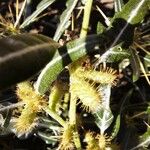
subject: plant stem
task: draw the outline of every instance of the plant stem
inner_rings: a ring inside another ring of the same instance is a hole
[[[51,94],[49,96],[49,106],[50,110],[54,111],[55,112],[56,111],[56,107],[59,101],[62,97],[63,93],[63,87],[56,81],[54,86],[53,86],[51,90]]]
[[[85,5],[84,12],[83,20],[82,27],[80,34],[80,38],[85,37],[87,34],[89,23],[90,17],[92,6],[93,0],[87,0]]]
[[[65,127],[66,123],[57,113],[48,108],[45,108],[44,111],[48,114],[59,123],[64,127]]]
[[[24,103],[26,102],[21,101],[14,104],[11,104],[7,106],[2,106],[2,108],[0,108],[0,112],[5,111],[9,109],[13,109],[17,107],[21,107],[26,104]]]
[[[75,95],[74,97],[73,92],[71,95],[70,102],[69,117],[69,124],[73,126],[74,128],[74,133],[73,137],[74,143],[77,149],[77,150],[81,150],[81,145],[79,136],[76,125],[76,100],[77,102]]]
[[[81,150],[81,144],[79,136],[76,125],[76,101],[77,101],[75,96],[74,96],[72,92],[71,93],[70,103],[69,116],[69,123],[74,126],[74,134],[73,138],[75,146],[76,146],[77,150]],[[84,14],[83,20],[82,27],[80,34],[80,38],[85,37],[86,37],[88,29],[90,17],[91,11],[93,0],[87,0],[86,5],[85,3]],[[72,71],[70,71],[70,76],[72,73]]]
[[[75,125],[75,130],[73,138],[73,140],[77,149],[77,150],[81,150],[81,144],[78,131],[77,130],[76,126]]]
[[[23,3],[22,7],[19,14],[16,19],[16,21],[14,25],[15,29],[19,23],[20,20],[22,15],[25,8],[25,7],[27,0],[25,0]],[[16,9],[18,9],[17,7]]]
[[[71,94],[70,103],[69,116],[69,121],[70,125],[72,125],[76,124],[76,98],[72,95]]]

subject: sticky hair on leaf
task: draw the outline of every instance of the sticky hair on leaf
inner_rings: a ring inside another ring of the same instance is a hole
[[[32,108],[28,107],[30,106],[25,106],[25,107],[21,113],[21,116],[20,114],[19,118],[16,119],[16,124],[15,122],[14,128],[15,128],[17,133],[22,135],[23,134],[30,133],[32,131],[36,124],[35,123],[36,116],[36,112],[32,112]]]
[[[46,99],[45,100],[44,96],[42,96],[39,94],[35,92],[33,88],[29,82],[21,82],[23,83],[19,83],[17,86],[16,95],[17,93],[18,98],[26,104],[31,105],[29,106],[33,106],[33,110],[35,110],[35,111],[40,109],[40,107],[47,104]]]
[[[75,146],[74,147],[73,138],[73,126],[69,124],[68,124],[64,127],[62,136],[61,141],[59,147],[60,150],[73,150]]]
[[[99,134],[95,137],[98,139],[98,143],[100,150],[105,150],[107,146],[108,147],[109,146],[111,142],[110,143],[111,139],[111,138],[105,134]]]
[[[93,132],[87,132],[85,136],[85,142],[87,143],[86,150],[99,150],[98,142],[96,138],[95,137]]]
[[[0,27],[0,31],[4,33],[15,34],[19,34],[20,32],[19,28],[15,27],[13,21],[14,20],[6,19],[1,15],[0,16],[0,24],[2,27],[1,29]]]
[[[80,99],[80,102],[82,102],[82,106],[85,110],[89,111],[94,112],[98,111],[101,105],[101,99],[102,99],[99,91],[99,93],[98,93],[93,85],[92,85],[88,82],[83,79],[80,78],[74,75],[73,74],[70,78],[70,92],[74,94],[75,96],[76,94],[76,97]]]
[[[33,92],[33,89],[29,82],[22,82],[18,84],[17,83],[17,88],[16,93],[19,99],[26,102],[29,98],[29,96],[31,96]]]
[[[15,127],[17,132],[21,134],[24,134],[31,131],[35,125],[35,123],[34,123],[37,116],[37,113],[40,112],[42,107],[47,105],[46,99],[44,99],[44,97],[36,93],[29,82],[22,82],[17,85],[16,95],[17,93],[17,95],[20,99],[22,101],[26,104],[25,105],[22,111],[20,116],[16,120],[16,124],[13,126]]]
[[[117,71],[109,67],[106,67],[106,69],[101,67],[100,70],[101,71],[97,71],[91,68],[92,69],[84,70],[84,69],[80,67],[80,68],[77,69],[77,74],[81,77],[83,77],[91,80],[97,83],[104,84],[108,84],[115,85],[116,82],[115,81],[117,77]]]

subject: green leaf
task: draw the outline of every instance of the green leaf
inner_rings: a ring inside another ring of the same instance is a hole
[[[133,72],[133,78],[132,76],[133,82],[135,82],[139,79],[140,75],[140,66],[139,61],[140,59],[136,51],[132,49],[130,49],[131,53],[132,56],[130,62],[131,60],[131,64]]]
[[[110,54],[113,58],[113,55],[111,55],[111,52],[113,52],[114,46],[118,45],[119,47],[119,44],[121,48],[124,52],[124,48],[125,47],[126,50],[132,42],[133,33],[135,25],[139,23],[143,20],[145,16],[148,12],[149,6],[148,7],[149,1],[147,0],[140,0],[142,1],[136,0],[130,0],[122,9],[120,12],[116,13],[113,19],[112,20],[112,27],[110,28],[110,32],[112,32],[112,38],[114,38],[113,42],[112,43],[108,49],[107,53],[101,56],[105,58],[107,57],[105,56],[110,56]],[[121,41],[125,41],[122,43],[121,45]],[[117,51],[119,50],[117,49],[116,49]],[[122,46],[124,45],[124,47]]]
[[[120,113],[117,117],[116,121],[115,122],[115,126],[114,124],[113,130],[111,134],[111,139],[113,140],[117,135],[119,131],[120,127],[120,121],[121,117],[120,119]]]
[[[150,139],[150,138],[147,138],[146,140],[139,144],[135,147],[130,150],[136,150],[140,148],[141,149],[142,147],[142,150],[148,150],[149,149]]]
[[[149,73],[150,72],[149,67],[150,69],[150,55],[146,54],[145,56],[140,59],[143,59],[144,61],[144,66],[147,73]]]
[[[121,100],[120,113],[122,113],[123,112],[126,105],[128,105],[128,104],[133,92],[133,89],[130,89],[127,93]]]
[[[124,6],[124,4],[123,0],[115,0],[114,3],[115,12],[120,12],[121,11],[123,6]]]
[[[44,94],[49,88],[52,82],[56,79],[58,74],[62,71],[64,67],[73,61],[75,61],[90,52],[92,52],[99,49],[100,45],[102,47],[106,46],[104,45],[109,41],[111,44],[109,50],[105,51],[107,52],[102,55],[102,57],[105,62],[105,58],[111,58],[111,61],[115,61],[119,59],[122,59],[127,57],[127,55],[130,56],[130,54],[122,48],[122,44],[125,44],[126,40],[130,40],[129,35],[127,38],[126,35],[130,34],[130,30],[126,32],[125,33],[126,29],[129,24],[127,23],[135,23],[136,19],[136,23],[141,22],[144,17],[144,16],[148,9],[147,8],[145,4],[145,0],[143,0],[140,2],[136,0],[134,4],[133,1],[134,0],[130,0],[122,10],[120,13],[115,16],[116,19],[119,18],[127,19],[126,22],[124,22],[123,26],[119,26],[113,27],[105,33],[99,36],[95,35],[89,36],[86,38],[76,40],[71,42],[65,46],[58,49],[58,50],[53,58],[54,59],[48,59],[51,61],[47,65],[43,70],[38,78],[36,86],[36,90],[42,94]],[[137,11],[139,14],[139,11],[143,10],[143,8],[145,13],[142,13],[142,17],[138,17]],[[119,47],[121,42],[121,48],[118,49],[116,46],[119,45]],[[68,4],[68,7],[71,13],[71,9],[73,6],[70,8]],[[135,11],[137,12],[133,15],[132,15],[134,10]],[[122,28],[118,30],[119,27],[121,27]],[[129,20],[126,18],[130,18],[131,19]],[[126,14],[124,18],[124,13]],[[115,20],[115,24],[116,22],[117,20]],[[132,6],[130,5],[133,4]]]
[[[90,52],[90,53],[95,51],[99,49],[96,48],[105,41],[105,38],[101,38],[101,40],[100,40],[98,35],[92,35],[85,38],[79,39],[78,39],[68,43],[67,45],[59,48],[57,52],[56,52],[53,60],[49,62],[46,66],[42,71],[38,78],[35,88],[39,93],[44,94],[49,88],[52,82],[56,79],[58,74],[63,70],[63,68],[72,62],[84,56]]]
[[[143,149],[147,150],[149,146],[150,142],[150,128],[148,125],[147,130],[144,134],[140,136],[139,140],[139,144],[131,149],[132,150]]]
[[[147,127],[147,131],[142,135],[140,137],[140,141],[143,142],[147,140],[150,136],[150,127]]]
[[[58,49],[59,44],[55,42],[51,39],[45,36],[39,35],[23,34],[12,36],[0,40],[0,49],[1,47],[0,56],[1,56],[0,63],[0,89],[2,89],[21,81],[25,80],[29,78],[39,71],[47,64],[47,65],[40,75],[37,83],[36,90],[43,94],[47,91],[52,82],[56,79],[58,74],[62,71],[65,66],[74,61],[84,56],[89,53],[99,50],[99,46],[104,44],[107,40],[104,35],[92,35],[82,39],[75,40],[69,43],[65,46]]]
[[[10,134],[11,132],[11,130],[9,128],[10,121],[12,116],[12,110],[8,109],[6,109],[2,111],[2,109],[8,106],[9,105],[11,104],[8,102],[4,102],[4,104],[3,102],[1,106],[0,104],[0,112],[1,110],[0,119],[0,136],[5,136]]]
[[[9,37],[1,39],[0,40],[0,90],[1,90],[16,83],[27,79],[34,75],[38,72],[52,59],[55,54],[56,49],[59,47],[59,44],[47,37],[42,35],[33,34],[19,34],[21,35],[16,35]]]
[[[110,30],[108,30],[108,32],[110,31],[109,35],[113,40],[110,41],[112,42],[108,49],[106,53],[104,53],[101,57],[101,62],[106,61],[110,62],[109,61],[110,57],[114,59],[115,57],[117,57],[113,54],[116,49],[117,54],[119,51],[118,46],[120,46],[120,51],[121,49],[120,55],[126,53],[129,46],[132,42],[133,33],[135,25],[136,25],[142,21],[147,13],[149,8],[150,2],[149,0],[130,0],[122,9],[120,12],[116,13],[113,19],[112,20],[112,26],[110,26]],[[120,57],[118,54],[117,56]]]
[[[99,21],[97,24],[97,29],[96,33],[99,34],[103,33],[106,29],[103,24]]]
[[[55,55],[54,59],[47,64],[45,68],[42,71],[39,77],[38,78],[35,88],[39,93],[44,94],[49,88],[52,82],[56,79],[58,74],[62,71],[64,67],[82,57],[88,54],[96,51],[98,52],[99,51],[99,47],[104,47],[106,41],[107,42],[108,41],[107,36],[109,37],[109,30],[108,32],[108,36],[107,33],[103,35],[104,34],[98,35],[91,35],[81,39],[74,40],[70,42],[66,45],[62,47],[59,48]],[[110,59],[107,60],[113,62],[121,60],[125,58],[127,58],[131,55],[127,52],[129,51],[120,50],[120,45],[118,49],[118,47],[112,48],[112,50],[110,51],[106,51],[102,60],[104,60],[108,58],[107,56],[109,56]]]
[[[58,138],[58,137],[53,136],[47,133],[40,131],[38,131],[37,135],[44,141],[45,141],[46,144],[56,144],[56,141],[57,143],[59,139]]]
[[[118,12],[114,17],[113,19],[121,18],[125,20],[126,20],[127,23],[130,24],[134,25],[140,23],[144,18],[146,14],[147,14],[150,7],[150,1],[148,0],[129,0],[129,1],[122,9],[122,11]]]
[[[33,14],[26,18],[26,19],[20,26],[20,28],[24,28],[35,21],[36,21],[36,17],[44,10],[48,7],[54,2],[57,0],[42,0],[38,5],[36,9],[33,13],[31,13]]]
[[[98,112],[93,113],[94,117],[95,117],[95,121],[97,125],[100,129],[101,130],[101,134],[104,134],[105,130],[110,126],[112,122],[114,117],[113,116],[109,106],[110,105],[110,101],[111,87],[110,85],[105,85],[107,86],[103,86],[100,90],[99,88],[100,94],[104,95],[103,96],[102,101],[102,105]]]
[[[66,9],[62,14],[60,18],[60,22],[58,26],[53,39],[56,41],[58,41],[60,37],[65,30],[65,29],[69,27],[70,23],[69,20],[71,16],[71,14],[76,5],[78,1],[79,0],[68,0],[67,4],[67,8]]]
[[[128,49],[126,49],[122,48],[122,43],[119,44],[115,46],[114,46],[105,52],[101,57],[101,62],[118,62],[124,59],[125,58],[130,58],[130,53]]]

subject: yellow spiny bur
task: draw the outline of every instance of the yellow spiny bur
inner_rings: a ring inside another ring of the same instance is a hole
[[[77,69],[76,72],[79,76],[93,81],[97,83],[106,84],[115,84],[115,80],[117,77],[117,71],[113,69],[108,67],[105,69],[101,68],[100,71],[98,71],[90,69],[86,70],[80,67],[80,68]]]
[[[19,28],[15,27],[13,21],[9,19],[5,19],[1,14],[0,16],[0,24],[2,28],[0,28],[0,32],[12,34],[19,34],[20,32]]]
[[[107,146],[108,147],[109,146],[111,142],[110,143],[111,139],[111,137],[110,139],[107,135],[103,134],[99,134],[99,136],[98,134],[96,138],[98,139],[98,143],[100,150],[105,150]]]
[[[17,95],[20,99],[22,101],[25,103],[24,109],[22,111],[20,116],[16,120],[16,124],[13,126],[15,127],[17,132],[21,134],[23,134],[31,131],[35,124],[34,122],[37,116],[37,113],[40,112],[42,107],[46,106],[46,99],[44,99],[44,97],[36,93],[32,87],[29,82],[24,82],[19,84],[18,84],[16,93]]]
[[[33,93],[33,89],[29,82],[21,82],[23,83],[19,83],[17,86],[16,95],[17,93],[18,98],[26,103],[27,102],[31,100],[31,97],[30,97]]]
[[[98,142],[96,138],[94,137],[94,133],[90,132],[87,132],[85,136],[85,142],[87,143],[86,150],[99,150]]]
[[[60,150],[73,150],[75,146],[74,147],[73,139],[73,135],[74,129],[73,131],[73,126],[69,124],[68,124],[64,127],[62,136],[61,141],[59,147]]]
[[[86,111],[87,110],[94,112],[98,111],[99,107],[100,109],[101,103],[101,98],[102,100],[100,93],[98,92],[97,91],[95,87],[94,88],[94,84],[93,86],[88,82],[83,79],[82,79],[78,77],[74,74],[72,74],[70,78],[70,92],[78,98],[79,98],[83,105],[83,109],[84,107]]]
[[[40,109],[41,106],[43,106],[43,104],[46,104],[46,99],[42,96],[35,92],[33,88],[30,84],[29,82],[21,82],[23,83],[19,83],[17,86],[17,90],[16,93],[19,99],[25,103],[26,104],[30,103],[28,104],[32,105],[31,104],[33,105],[33,111],[35,108],[35,111]]]
[[[14,126],[17,132],[17,133],[22,134],[28,133],[32,131],[32,130],[35,126],[36,124],[34,123],[36,118],[36,112],[32,111],[32,107],[28,106],[24,106],[26,107],[22,110],[20,117],[19,115],[19,118],[17,118],[16,123]]]

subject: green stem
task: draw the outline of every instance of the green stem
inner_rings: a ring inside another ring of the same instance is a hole
[[[79,136],[76,125],[76,103],[77,99],[76,98],[73,94],[72,92],[71,94],[70,102],[69,117],[69,124],[73,126],[74,127],[74,131],[73,140],[75,145],[77,149],[77,150],[81,150],[81,145]]]
[[[55,112],[48,108],[46,108],[44,109],[47,114],[48,114],[59,123],[64,127],[66,126],[66,122]]]
[[[80,38],[85,37],[87,34],[89,23],[90,17],[92,6],[93,0],[87,0],[85,5],[84,12],[83,20],[82,27],[80,34]]]
[[[72,95],[71,94],[70,103],[69,116],[69,121],[70,125],[72,125],[76,124],[76,97],[75,97]]]
[[[77,150],[81,150],[81,144],[79,136],[79,134],[76,127],[75,126],[75,131],[73,136],[73,140],[77,149]]]
[[[60,99],[62,98],[63,94],[63,88],[60,83],[57,82],[59,81],[56,81],[54,86],[52,87],[50,96],[49,97],[49,106],[50,110],[55,111],[56,111],[56,107]]]
[[[76,146],[77,150],[81,150],[81,144],[79,135],[77,130],[76,121],[76,101],[77,101],[75,96],[74,96],[72,92],[71,93],[70,103],[69,116],[69,123],[74,126],[74,134],[73,138],[75,146]],[[87,0],[86,5],[85,3],[84,14],[83,20],[82,27],[80,34],[80,38],[86,37],[88,29],[90,17],[91,11],[93,0]],[[72,73],[72,71],[70,71],[70,76]]]

